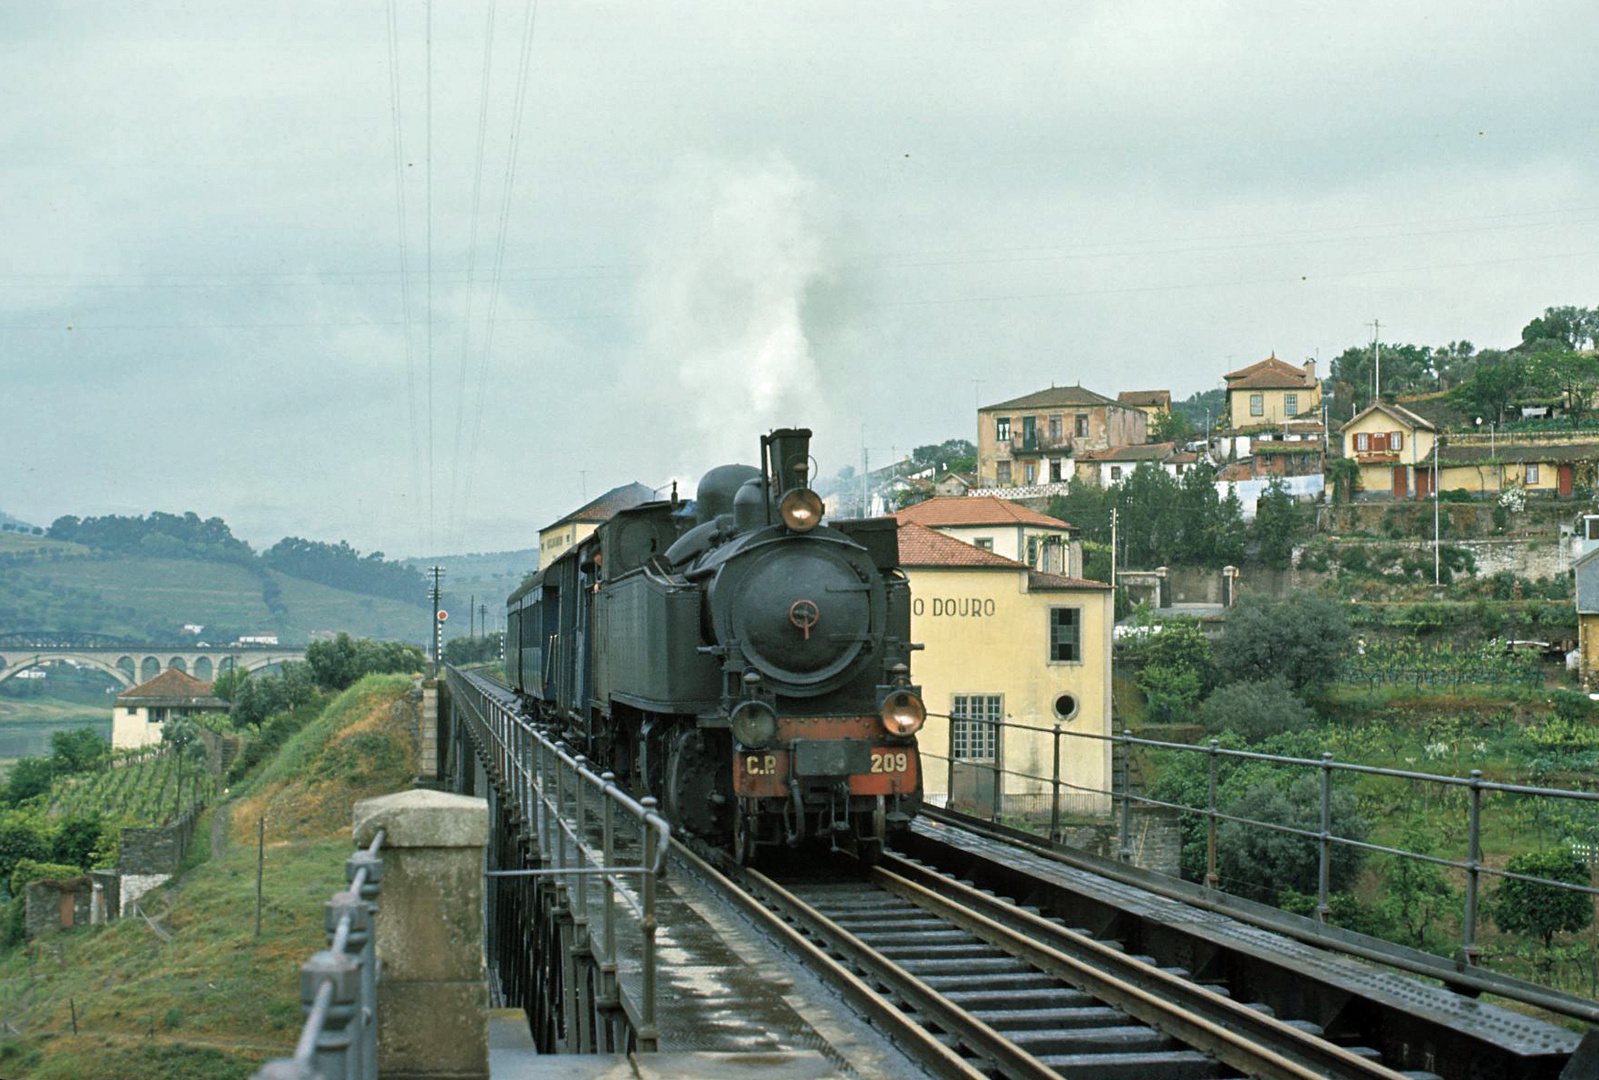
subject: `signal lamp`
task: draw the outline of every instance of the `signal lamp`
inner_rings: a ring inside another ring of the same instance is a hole
[[[882,707],[881,716],[885,728],[890,735],[907,736],[914,734],[923,726],[926,718],[925,706],[918,696],[906,690],[895,690],[887,696]]]
[[[761,748],[767,746],[775,739],[777,731],[777,717],[771,706],[762,701],[750,699],[740,703],[731,713],[731,731],[736,742],[742,746],[752,748]]]
[[[785,525],[795,532],[803,533],[809,531],[819,524],[823,516],[825,508],[821,498],[813,491],[807,488],[796,488],[789,491],[782,499],[779,509],[780,515]]]

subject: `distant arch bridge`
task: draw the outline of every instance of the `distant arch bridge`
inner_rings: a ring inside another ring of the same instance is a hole
[[[246,672],[305,657],[304,649],[263,645],[202,647],[194,645],[136,643],[106,635],[41,631],[25,631],[0,634],[0,684],[26,670],[57,662],[69,662],[103,672],[128,689],[172,668],[208,682],[234,666]]]

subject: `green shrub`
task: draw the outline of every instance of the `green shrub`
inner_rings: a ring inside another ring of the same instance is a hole
[[[1198,709],[1198,720],[1208,733],[1233,732],[1251,742],[1288,732],[1305,730],[1315,725],[1316,715],[1298,699],[1282,675],[1265,681],[1230,683],[1215,690]]]

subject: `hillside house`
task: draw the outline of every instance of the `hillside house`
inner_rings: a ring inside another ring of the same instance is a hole
[[[112,741],[113,749],[129,749],[157,744],[161,741],[163,724],[177,716],[228,711],[231,703],[212,694],[212,682],[202,681],[170,667],[153,678],[118,695],[114,698]]]
[[[1075,476],[1084,482],[1107,488],[1120,483],[1127,478],[1142,464],[1154,464],[1176,478],[1198,462],[1200,455],[1196,452],[1178,450],[1174,443],[1165,442],[1086,451],[1075,460]]]
[[[1054,387],[978,409],[978,480],[981,487],[1025,486],[1069,482],[1072,472],[1071,458],[1088,450],[1141,444],[1147,441],[1149,416],[1143,411],[1078,386]]]
[[[1148,416],[1151,428],[1160,419],[1171,412],[1171,394],[1169,390],[1121,391],[1117,397],[1118,403],[1128,407],[1140,409]]]
[[[1357,488],[1367,497],[1420,498],[1430,496],[1432,477],[1431,457],[1439,433],[1434,424],[1422,416],[1396,404],[1376,402],[1342,425],[1342,453],[1358,465]],[[1450,486],[1445,479],[1441,485],[1446,489]]]
[[[1273,354],[1267,359],[1225,375],[1229,419],[1232,429],[1239,430],[1282,424],[1297,417],[1316,415],[1321,409],[1322,385],[1315,373],[1315,360],[1306,360],[1301,367],[1280,360]]]
[[[1082,572],[1082,553],[1077,529],[1070,524],[1037,512],[1017,503],[991,496],[971,495],[964,497],[936,497],[903,509],[894,516],[901,524],[918,524],[978,548],[1024,564],[1037,571],[1071,576]]]

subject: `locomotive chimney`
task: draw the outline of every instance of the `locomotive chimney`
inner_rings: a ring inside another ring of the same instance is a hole
[[[789,490],[809,487],[809,444],[812,433],[810,429],[776,429],[765,439],[768,449],[771,472],[772,497],[779,502]]]

